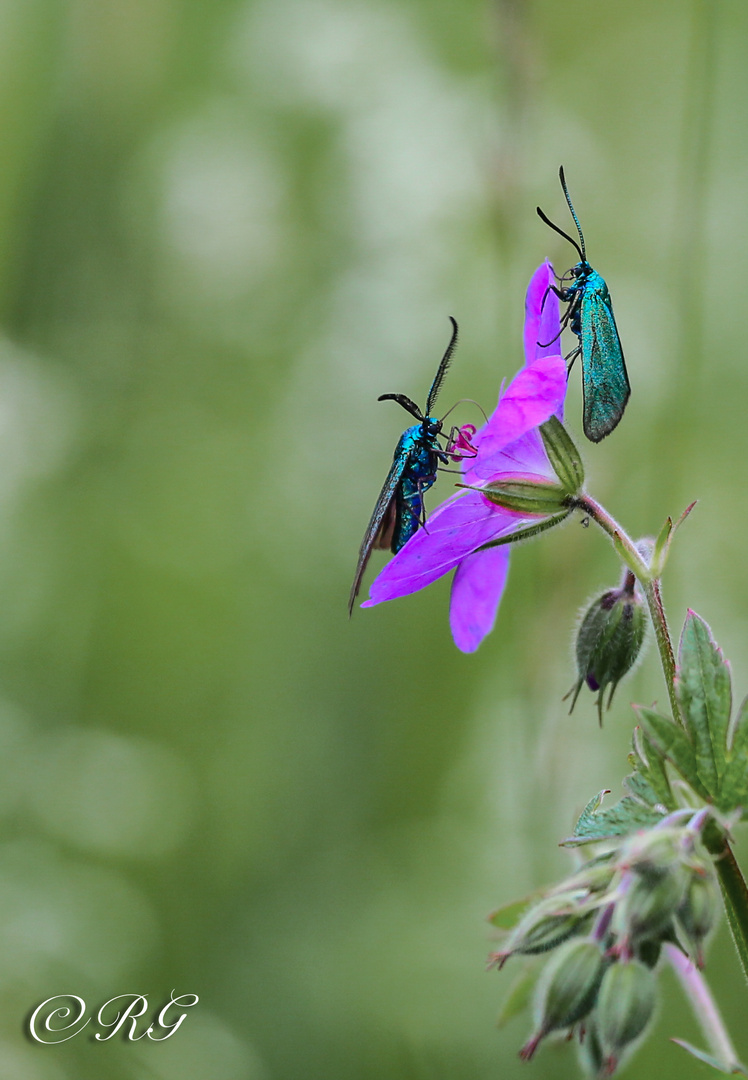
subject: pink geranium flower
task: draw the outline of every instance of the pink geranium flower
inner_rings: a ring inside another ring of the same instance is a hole
[[[518,481],[558,484],[558,478],[549,461],[538,427],[554,415],[561,418],[567,382],[565,362],[560,352],[560,329],[558,299],[549,287],[554,283],[553,267],[547,261],[534,273],[527,291],[524,336],[526,364],[500,394],[498,405],[486,424],[469,438],[476,454],[463,459],[464,483],[472,489],[459,491],[434,510],[427,522],[390,561],[370,586],[370,597],[362,606],[367,607],[417,591],[454,569],[450,606],[450,624],[455,642],[463,652],[474,652],[493,627],[507,577],[510,543],[481,550],[483,546],[543,522],[543,515],[504,509],[475,488]]]

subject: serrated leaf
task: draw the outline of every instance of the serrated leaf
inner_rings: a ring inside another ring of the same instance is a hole
[[[676,802],[671,790],[664,759],[653,744],[648,740],[638,725],[633,734],[633,747],[632,764],[636,772],[645,778],[656,797],[650,804],[660,803],[670,809],[675,809]]]
[[[722,1062],[712,1055],[695,1047],[686,1041],[678,1038],[672,1038],[671,1041],[680,1046],[695,1058],[718,1071],[727,1075],[737,1075],[748,1076],[748,1072],[745,1067],[738,1061],[727,1063]]]
[[[630,796],[625,796],[616,804],[603,810],[599,809],[602,799],[599,795],[588,803],[576,824],[573,836],[563,841],[562,846],[572,846],[617,836],[625,836],[639,829],[651,827],[662,820],[663,814],[644,804]]]
[[[634,772],[624,778],[623,783],[624,787],[632,797],[651,808],[661,801],[649,782],[644,775],[638,772]]]
[[[503,1001],[498,1014],[496,1023],[497,1027],[501,1028],[517,1015],[525,1010],[528,1006],[538,979],[543,969],[543,964],[537,964],[528,965],[515,976]]]
[[[709,793],[701,782],[697,769],[697,764],[693,746],[683,729],[672,720],[640,705],[637,710],[644,733],[660,755],[670,761],[686,782],[703,798],[708,799]]]
[[[694,748],[698,776],[709,796],[716,797],[725,767],[725,758],[731,707],[731,684],[729,668],[713,638],[707,624],[695,613],[689,610],[683,629],[680,641],[676,687],[686,726]]]
[[[543,889],[538,889],[526,896],[507,903],[499,907],[488,916],[488,922],[497,929],[504,930],[509,930],[514,927],[528,908],[545,895]]]
[[[720,789],[718,804],[719,808],[727,813],[740,807],[748,809],[748,698],[742,702],[728,735],[730,747],[727,752],[727,759]]]

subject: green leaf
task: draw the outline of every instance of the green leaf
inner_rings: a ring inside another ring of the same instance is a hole
[[[673,530],[673,524],[672,519],[668,516],[655,542],[652,559],[652,565],[657,568],[660,573],[664,562],[669,544],[671,534]]]
[[[719,794],[718,807],[727,813],[740,807],[748,809],[748,697],[742,703],[736,715],[734,723],[728,733],[728,741],[727,760]]]
[[[587,804],[575,826],[573,836],[563,841],[562,846],[571,846],[617,836],[625,836],[641,828],[651,827],[662,820],[663,814],[631,796],[624,796],[618,803],[604,810],[599,809],[605,792],[601,792]]]
[[[676,687],[686,726],[694,748],[698,776],[709,797],[716,797],[725,768],[726,747],[731,708],[731,684],[729,668],[712,637],[709,627],[697,614],[689,610],[681,636]]]
[[[671,518],[667,518],[655,543],[652,560],[652,569],[657,577],[661,577],[668,559],[670,547],[676,532],[696,505],[694,500],[684,511],[674,525]]]
[[[657,793],[652,787],[648,780],[640,773],[636,771],[624,778],[623,785],[629,794],[640,802],[650,807],[653,807],[660,802]]]
[[[637,709],[643,731],[657,752],[663,757],[670,761],[686,782],[704,799],[709,799],[709,793],[701,782],[697,769],[696,758],[693,747],[685,732],[672,720],[640,705]]]
[[[496,1023],[499,1028],[503,1027],[512,1019],[528,1007],[534,988],[543,969],[543,965],[536,963],[525,966],[515,977],[500,1008]]]
[[[544,896],[543,890],[539,889],[524,897],[507,903],[499,907],[488,916],[488,922],[497,929],[510,930],[516,925],[526,910]]]
[[[665,760],[650,741],[645,736],[639,725],[633,733],[633,752],[630,757],[630,761],[636,773],[640,775],[648,784],[655,796],[653,800],[647,800],[651,805],[660,804],[671,810],[676,808],[676,801],[672,793],[665,765]]]

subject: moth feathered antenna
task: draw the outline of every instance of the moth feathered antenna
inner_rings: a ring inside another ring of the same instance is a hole
[[[563,165],[559,170],[559,177],[566,200],[578,232],[580,240],[582,261],[586,262],[586,254],[584,236],[567,188]]]
[[[458,327],[457,323],[453,317],[448,316],[453,328],[450,341],[440,363],[428,395],[426,404],[425,415],[430,416],[446,372],[448,368],[457,343],[458,331]]]
[[[393,400],[399,403],[402,407],[419,421],[423,421],[424,417],[420,409],[410,398],[403,394],[382,394],[377,399],[378,401]]]

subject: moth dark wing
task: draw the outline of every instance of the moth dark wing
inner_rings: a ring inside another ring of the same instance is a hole
[[[621,419],[630,395],[630,386],[619,336],[609,299],[596,289],[588,289],[583,295],[581,303],[581,331],[583,406],[583,425],[585,436],[596,444],[613,431]]]
[[[372,548],[380,550],[393,550],[393,543],[398,515],[397,510],[400,488],[398,487],[395,492],[387,507],[378,530],[373,539],[372,544]]]
[[[407,453],[400,453],[394,460],[376,503],[361,544],[355,573],[349,599],[349,615],[351,614],[372,549],[377,546],[381,546],[381,540],[390,528],[391,517],[395,510],[395,496],[403,475],[408,466],[411,455]]]

